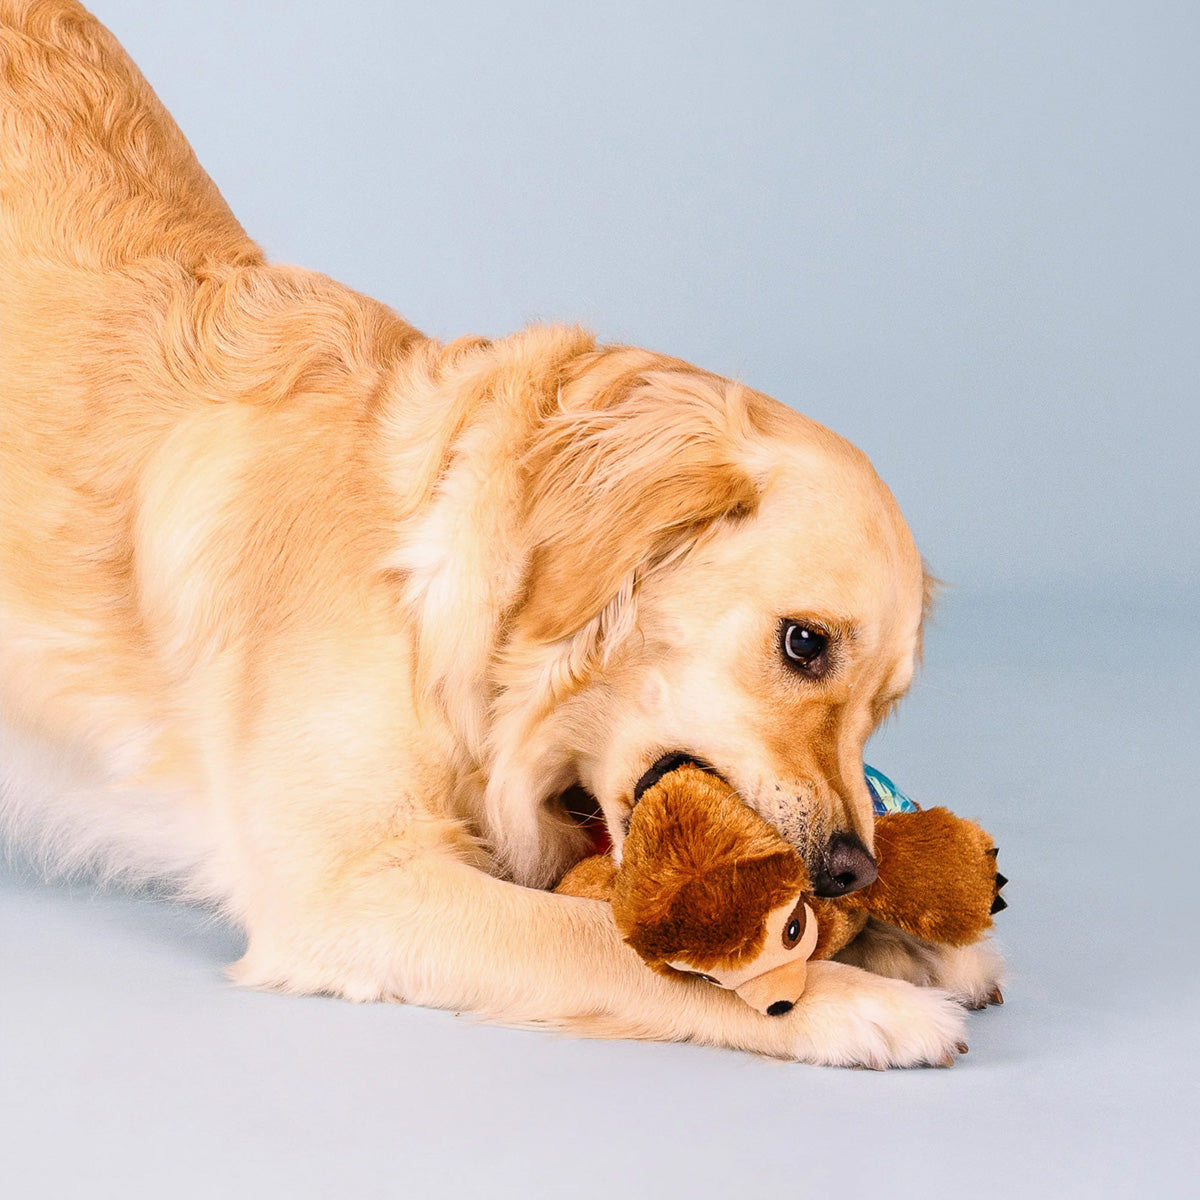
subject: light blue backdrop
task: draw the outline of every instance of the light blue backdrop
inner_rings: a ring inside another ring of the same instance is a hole
[[[504,333],[533,318],[580,320],[605,338],[649,345],[739,377],[828,423],[866,448],[897,494],[937,572],[957,583],[1188,583],[1200,576],[1197,397],[1200,380],[1200,172],[1198,157],[1200,6],[1194,3],[933,3],[485,3],[272,3],[220,0],[163,5],[106,0],[98,8],[155,85],[245,225],[277,257],[315,267],[391,304],[429,333]]]
[[[919,801],[950,804],[996,834],[1011,905],[998,924],[1013,967],[1006,1006],[970,1018],[971,1053],[949,1072],[821,1072],[692,1047],[586,1043],[474,1025],[445,1013],[233,991],[219,969],[239,952],[239,935],[190,911],[0,874],[0,1191],[16,1200],[62,1195],[331,1197],[754,1196],[1189,1197],[1196,1194],[1200,1116],[1196,868],[1200,650],[1198,433],[1200,5],[1193,3],[489,3],[269,4],[244,0],[94,0],[179,121],[244,224],[276,257],[316,267],[392,304],[431,334],[506,333],[531,318],[581,320],[608,338],[648,344],[742,378],[822,419],[866,448],[899,497],[935,570],[953,582],[928,638],[925,673],[870,757]]]

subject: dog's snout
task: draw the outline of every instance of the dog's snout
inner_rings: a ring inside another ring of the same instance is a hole
[[[820,867],[814,878],[814,887],[817,895],[824,897],[838,897],[868,886],[874,882],[878,873],[877,864],[856,834],[841,831],[831,838],[826,848]]]

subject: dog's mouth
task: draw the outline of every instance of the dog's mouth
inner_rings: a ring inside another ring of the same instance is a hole
[[[788,812],[763,811],[758,805],[750,804],[805,860],[820,895],[838,896],[865,884],[853,881],[861,869],[864,874],[874,869],[874,863],[857,838],[845,836],[826,845],[825,838],[818,836],[821,826],[813,822],[810,814],[799,815]],[[612,839],[602,805],[594,794],[577,780],[560,792],[557,801],[563,812],[587,834],[591,853],[608,853],[612,848]],[[673,771],[689,765],[719,777],[721,773],[704,759],[686,751],[674,750],[660,755],[637,779],[623,805],[622,824],[626,832],[634,809],[645,793]],[[849,855],[858,865],[847,865],[840,860]]]
[[[563,812],[589,836],[592,852],[607,852],[612,846],[609,828],[602,805],[596,796],[577,780],[557,795],[557,803]],[[626,831],[633,810],[644,793],[672,771],[688,765],[716,774],[715,768],[696,755],[683,751],[673,751],[662,755],[652,763],[633,785],[622,823]]]
[[[576,779],[558,795],[557,802],[571,819],[586,830],[592,833],[607,826],[603,809],[597,797]],[[691,764],[706,770],[713,769],[694,755],[681,751],[672,751],[661,756],[647,769],[633,785],[630,808],[636,804],[645,792],[667,774],[681,766]]]
[[[647,769],[635,784],[633,790],[633,801],[635,806],[644,793],[672,771],[684,766],[692,766],[712,774],[718,774],[712,766],[697,756],[683,751],[672,751],[660,757]]]
[[[588,832],[595,841],[602,831],[607,832],[607,826],[601,806],[597,798],[577,781],[559,795],[558,801],[569,817]]]

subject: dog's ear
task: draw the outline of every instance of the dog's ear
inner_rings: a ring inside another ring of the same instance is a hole
[[[558,409],[543,420],[526,460],[529,491],[526,524],[532,551],[528,588],[520,619],[522,632],[538,643],[568,638],[600,614],[613,599],[635,586],[639,576],[689,545],[700,532],[719,519],[750,517],[758,506],[759,488],[745,462],[752,424],[744,388],[695,370],[675,369],[634,369],[590,388],[587,374],[565,389]]]
[[[923,657],[923,646],[924,632],[930,621],[935,604],[941,591],[945,585],[943,581],[932,574],[927,562],[922,558],[922,609],[920,623],[918,630],[917,649],[918,660]]]

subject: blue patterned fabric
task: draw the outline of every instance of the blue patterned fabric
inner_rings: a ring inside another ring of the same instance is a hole
[[[892,813],[914,812],[919,811],[918,805],[901,790],[894,782],[871,766],[864,764],[864,772],[867,784],[872,796],[873,808],[876,817]]]

